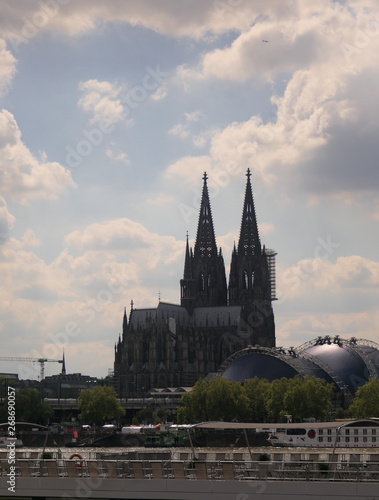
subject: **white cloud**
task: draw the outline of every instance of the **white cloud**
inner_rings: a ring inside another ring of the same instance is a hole
[[[122,100],[122,94],[125,90],[125,86],[114,84],[109,82],[93,79],[79,83],[79,89],[85,94],[79,99],[78,104],[79,108],[86,112],[91,114],[90,124],[94,124],[102,122],[112,123],[116,123],[125,119],[125,112]]]
[[[323,34],[319,32],[322,25],[322,20],[318,19],[309,24],[295,17],[291,19],[276,20],[263,20],[251,27],[249,31],[242,33],[228,48],[215,50],[205,54],[201,62],[201,72],[200,77],[242,81],[255,77],[260,78],[270,79],[282,72],[288,73],[298,69],[308,67],[322,57],[326,45]],[[268,38],[267,42],[263,42],[262,38]],[[191,71],[186,73],[191,76]]]
[[[16,71],[16,60],[10,51],[6,50],[6,42],[2,39],[0,39],[0,97],[4,95],[8,91]]]
[[[163,0],[158,3],[147,0],[136,2],[117,1],[105,3],[101,0],[84,0],[80,2],[67,2],[64,6],[55,1],[55,8],[45,16],[43,23],[38,14],[47,10],[40,7],[45,3],[37,0],[30,0],[22,4],[11,2],[7,5],[0,22],[0,33],[14,41],[16,47],[27,42],[45,30],[62,33],[70,36],[79,35],[99,28],[106,23],[117,22],[124,22],[134,26],[143,26],[154,31],[172,36],[183,36],[197,39],[210,33],[220,34],[226,31],[246,29],[253,18],[260,15],[267,3],[263,0],[252,3],[241,0],[226,0],[219,2],[204,2],[200,0],[193,0],[189,3],[180,3]],[[279,0],[274,0],[269,10],[283,10]]]
[[[185,114],[185,118],[187,122],[197,122],[202,120],[207,117],[206,116],[201,110],[195,110],[197,111],[190,112],[186,112]]]
[[[75,185],[70,172],[57,162],[38,161],[23,143],[21,139],[21,133],[14,117],[7,109],[0,112],[0,178],[2,195],[11,197],[22,204],[26,204],[32,199],[55,199],[62,190]]]
[[[265,8],[262,16],[246,30],[242,30],[229,46],[204,53],[198,67],[181,66],[178,70],[179,76],[186,80],[190,78],[216,78],[226,80],[243,81],[254,78],[271,80],[281,74],[290,74],[299,69],[305,70],[317,66],[321,68],[333,62],[329,69],[335,72],[355,71],[359,67],[374,64],[370,55],[379,42],[379,17],[376,9],[370,9],[365,1],[351,9],[349,1],[345,4],[325,0],[311,6],[299,1],[291,2],[291,6],[285,15],[278,9]],[[283,6],[288,6],[289,2],[283,2]]]
[[[240,165],[245,165],[253,169],[254,175],[267,183],[271,183],[276,180],[284,181],[294,168],[300,166],[304,169],[312,156],[318,150],[327,144],[331,134],[331,129],[334,124],[353,120],[352,105],[348,100],[336,97],[338,84],[336,80],[331,79],[327,76],[318,74],[317,70],[299,70],[293,76],[285,91],[284,96],[273,100],[277,107],[277,114],[275,122],[264,123],[256,116],[243,123],[233,123],[220,132],[214,135],[211,144],[211,153],[213,160],[217,163],[235,162]]]
[[[160,101],[166,98],[168,94],[168,92],[167,85],[161,85],[154,93],[149,96],[150,99],[154,101]]]
[[[260,223],[259,226],[259,232],[261,236],[265,236],[274,232],[275,228],[273,224],[271,223]]]
[[[379,314],[375,311],[367,311],[359,313],[354,312],[350,313],[345,311],[344,313],[326,314],[319,313],[315,314],[300,314],[292,315],[291,320],[286,317],[282,317],[276,331],[277,341],[277,345],[282,345],[286,347],[292,346],[296,347],[319,336],[339,334],[342,338],[348,338],[353,337],[370,340],[377,342],[378,339],[376,326],[379,320]]]
[[[190,133],[186,125],[180,124],[175,124],[170,130],[169,128],[168,134],[171,135],[176,136],[183,139],[184,138],[188,137],[190,134]]]
[[[377,310],[377,306],[379,295],[379,263],[357,255],[351,255],[344,257],[338,257],[335,261],[331,259],[305,259],[286,269],[278,266],[277,272],[278,280],[277,293],[279,300],[275,305],[277,329],[277,345],[295,346],[321,335],[336,333],[346,338],[353,336],[377,341],[379,314]]]
[[[376,11],[365,9],[365,2],[354,5],[355,11],[344,4],[325,1],[316,5],[294,2],[286,14],[279,11],[278,5],[255,23],[247,30],[240,33],[230,46],[205,53],[198,68],[180,67],[178,73],[187,83],[189,78],[233,80],[239,82],[256,79],[268,79],[275,85],[281,83],[284,70],[288,81],[282,95],[273,95],[271,100],[276,112],[269,122],[256,115],[245,121],[232,123],[220,131],[212,130],[209,154],[212,164],[222,169],[227,165],[235,164],[241,168],[250,167],[257,182],[279,185],[291,191],[307,191],[311,197],[316,193],[322,196],[343,192],[379,189],[379,173],[375,160],[379,153],[377,137],[379,133],[375,112],[379,104],[379,73],[374,63],[379,47],[379,17]],[[207,143],[200,140],[197,145],[204,147]]]
[[[141,224],[125,218],[106,222],[102,224],[93,224],[89,226],[82,231],[78,230],[71,233],[65,239],[67,245],[82,248],[112,248],[132,242],[137,246],[149,244],[150,240],[150,234]]]
[[[130,164],[127,154],[120,151],[117,152],[110,148],[106,148],[108,149],[105,152],[106,156],[110,159],[114,161],[126,164]]]
[[[156,206],[173,205],[175,201],[175,198],[171,196],[165,195],[167,194],[161,194],[163,195],[158,195],[152,198],[147,199],[146,201],[149,205]]]
[[[171,262],[176,259],[178,255],[182,250],[183,243],[176,241],[173,237],[160,235],[150,231],[140,224],[127,218],[113,220],[100,224],[92,224],[82,231],[75,231],[69,234],[65,240],[67,245],[74,248],[104,250],[111,250],[117,252],[127,252],[129,256],[141,263],[142,268],[152,269],[157,267],[159,263]]]
[[[351,292],[366,291],[367,293],[379,295],[379,263],[357,255],[345,257],[338,257],[335,263],[331,261],[332,249],[330,255],[323,246],[318,245],[317,251],[315,248],[315,253],[320,254],[321,257],[315,257],[311,259],[303,259],[290,268],[278,270],[278,285],[279,295],[285,299],[292,299],[296,297],[300,297],[304,298],[305,293],[310,295],[309,299],[311,303],[311,295],[317,293],[317,290],[332,290],[334,295],[342,294],[346,292]],[[360,304],[364,307],[364,303]]]
[[[208,156],[201,156],[199,157],[184,157],[168,167],[164,173],[164,177],[167,179],[172,179],[177,177],[185,179],[189,186],[198,186],[198,179],[202,176],[204,172],[209,172],[212,168],[212,159]]]
[[[172,237],[162,236],[129,219],[119,219],[100,224],[94,224],[69,234],[66,239],[67,247],[52,263],[47,263],[32,251],[38,243],[33,233],[29,231],[19,240],[8,238],[0,248],[0,270],[3,285],[0,291],[0,331],[4,335],[11,327],[13,334],[9,339],[7,348],[14,352],[33,357],[42,356],[59,359],[63,346],[67,354],[67,361],[74,358],[75,368],[71,365],[71,371],[82,371],[78,366],[79,361],[91,367],[90,374],[100,371],[93,364],[93,353],[79,352],[88,341],[93,347],[104,346],[104,368],[113,365],[112,346],[121,327],[123,308],[133,299],[138,307],[156,306],[158,299],[157,293],[160,288],[166,300],[179,300],[179,288],[176,282],[172,290],[166,279],[173,273],[178,276],[177,265],[181,268],[185,245],[183,241],[177,241]],[[15,345],[20,337],[24,339],[22,345]],[[75,336],[68,333],[76,330]]]
[[[0,248],[0,266],[2,278],[2,287],[0,292],[3,311],[12,310],[16,313],[16,304],[13,310],[13,299],[16,302],[21,299],[16,295],[24,289],[26,283],[34,286],[36,285],[41,286],[44,282],[45,274],[43,262],[31,249],[39,244],[38,243],[33,232],[28,230],[19,241],[13,238],[8,238]],[[20,312],[20,319],[24,313]]]
[[[6,202],[0,195],[0,244],[2,244],[5,240],[9,238],[10,232],[14,225],[16,219],[13,215],[9,213]]]
[[[196,148],[200,149],[204,149],[207,145],[209,140],[209,135],[210,137],[211,133],[203,133],[205,134],[200,134],[196,136],[193,137],[193,144]]]
[[[182,247],[182,242],[178,242],[172,237],[159,235],[148,230],[140,224],[129,219],[124,218],[107,222],[102,224],[94,224],[88,227],[82,232],[76,231],[67,236],[66,241],[69,246],[82,248],[111,249],[117,252],[123,252],[127,251],[128,255],[140,263],[145,268],[151,269],[156,268],[159,262],[171,261],[173,255],[177,255],[178,249]]]
[[[176,136],[182,139],[190,138],[195,147],[200,149],[206,146],[210,137],[212,136],[213,132],[212,130],[203,131],[199,133],[193,131],[194,125],[206,118],[206,116],[201,110],[197,110],[192,112],[188,112],[184,113],[185,119],[184,123],[179,123],[175,125],[169,129],[168,134],[174,136]]]

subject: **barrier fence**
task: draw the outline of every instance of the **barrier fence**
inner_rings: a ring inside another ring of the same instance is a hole
[[[29,459],[16,459],[15,477],[36,477],[69,478],[88,477],[92,478],[129,479],[201,480],[228,481],[276,480],[285,481],[326,481],[379,482],[379,462],[376,455],[366,462],[346,461],[325,461],[299,460],[287,461],[283,460],[271,461],[206,461],[193,459],[185,461],[175,460],[162,461],[156,460],[87,460],[76,457],[72,460],[58,459],[49,460]],[[0,460],[0,476],[9,476],[10,466],[6,460]]]

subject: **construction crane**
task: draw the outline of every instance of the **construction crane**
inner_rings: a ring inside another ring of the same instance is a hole
[[[37,358],[15,357],[0,357],[0,361],[6,361],[27,362],[36,362],[40,363],[40,381],[44,380],[45,362],[57,362],[63,364],[65,360],[61,360],[42,358]]]

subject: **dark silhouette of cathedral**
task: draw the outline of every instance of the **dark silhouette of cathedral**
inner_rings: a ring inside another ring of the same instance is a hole
[[[275,252],[261,246],[257,224],[249,170],[248,171],[239,240],[232,253],[228,285],[222,251],[217,248],[207,183],[207,174],[203,175],[203,188],[197,232],[194,248],[190,248],[187,235],[183,277],[180,281],[181,299],[180,305],[160,301],[157,308],[136,309],[132,301],[129,318],[124,310],[122,335],[116,344],[114,371],[116,388],[120,397],[139,396],[154,387],[190,387],[199,379],[217,371],[221,364],[231,355],[248,346],[275,347],[275,328],[272,302],[275,298]]]

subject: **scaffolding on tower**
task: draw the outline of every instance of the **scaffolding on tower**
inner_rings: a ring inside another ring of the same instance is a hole
[[[276,293],[276,264],[275,257],[277,254],[276,250],[266,248],[265,251],[267,258],[269,276],[270,290],[270,295],[271,301],[276,300],[277,300]]]

